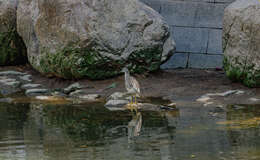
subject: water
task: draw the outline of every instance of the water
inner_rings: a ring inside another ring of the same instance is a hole
[[[103,107],[101,103],[85,105],[57,105],[34,103],[24,103],[12,104],[0,103],[0,160],[90,160],[185,160],[189,159],[212,160],[256,160],[260,159],[260,106],[256,105],[247,106],[241,105],[231,105],[224,109],[219,110],[200,106],[181,106],[178,110],[167,112],[156,112],[148,111],[140,112],[138,116],[127,111],[110,111]]]

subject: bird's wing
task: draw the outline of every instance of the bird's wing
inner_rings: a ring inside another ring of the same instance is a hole
[[[138,81],[133,77],[131,77],[131,83],[134,89],[140,94],[140,86]]]

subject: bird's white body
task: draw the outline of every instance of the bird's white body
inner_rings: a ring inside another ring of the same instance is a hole
[[[128,93],[131,94],[135,95],[140,96],[140,86],[138,82],[134,77],[130,76],[129,71],[126,69],[124,70],[125,74],[125,86]]]

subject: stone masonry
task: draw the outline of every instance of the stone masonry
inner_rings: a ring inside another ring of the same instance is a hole
[[[222,48],[222,21],[225,7],[226,7],[235,0],[140,0],[158,12],[163,16],[170,26],[173,37],[176,43],[176,51],[174,55],[170,60],[161,66],[162,69],[183,68],[221,68],[222,66],[223,55]]]

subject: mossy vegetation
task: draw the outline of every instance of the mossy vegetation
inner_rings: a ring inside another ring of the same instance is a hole
[[[15,29],[9,29],[9,31],[2,33],[0,33],[0,66],[3,65],[14,65],[23,64],[27,62],[26,49],[25,45],[23,41],[16,31]]]
[[[260,71],[255,71],[254,69],[254,65],[250,64],[243,64],[239,63],[237,58],[234,58],[233,60],[239,66],[234,66],[227,57],[224,57],[223,66],[224,64],[224,69],[228,78],[235,82],[241,82],[245,85],[249,87],[259,87],[260,85]]]
[[[119,63],[112,64],[108,64],[108,59],[102,57],[97,53],[95,51],[89,50],[85,48],[81,48],[73,46],[69,46],[55,53],[50,53],[45,49],[42,50],[40,61],[40,66],[36,66],[41,72],[46,73],[67,79],[75,79],[80,78],[87,77],[91,79],[100,79],[113,76],[117,74],[120,70]]]
[[[147,71],[151,72],[159,69],[160,68],[161,60],[160,62],[161,58],[162,49],[158,47],[154,47],[156,48],[150,48],[132,53],[129,59],[129,61],[131,61],[130,71],[134,73],[142,73]]]
[[[69,45],[56,53],[50,53],[47,48],[42,48],[41,51],[40,65],[32,65],[41,72],[67,79],[76,79],[80,78],[87,77],[91,79],[102,79],[114,76],[119,74],[123,66],[130,64],[129,67],[132,73],[141,73],[147,71],[153,71],[158,69],[160,65],[161,54],[161,50],[157,48],[153,49],[149,49],[136,52],[137,53],[132,53],[127,61],[120,60],[116,61],[100,55],[98,52],[85,48],[78,47],[74,43]]]

